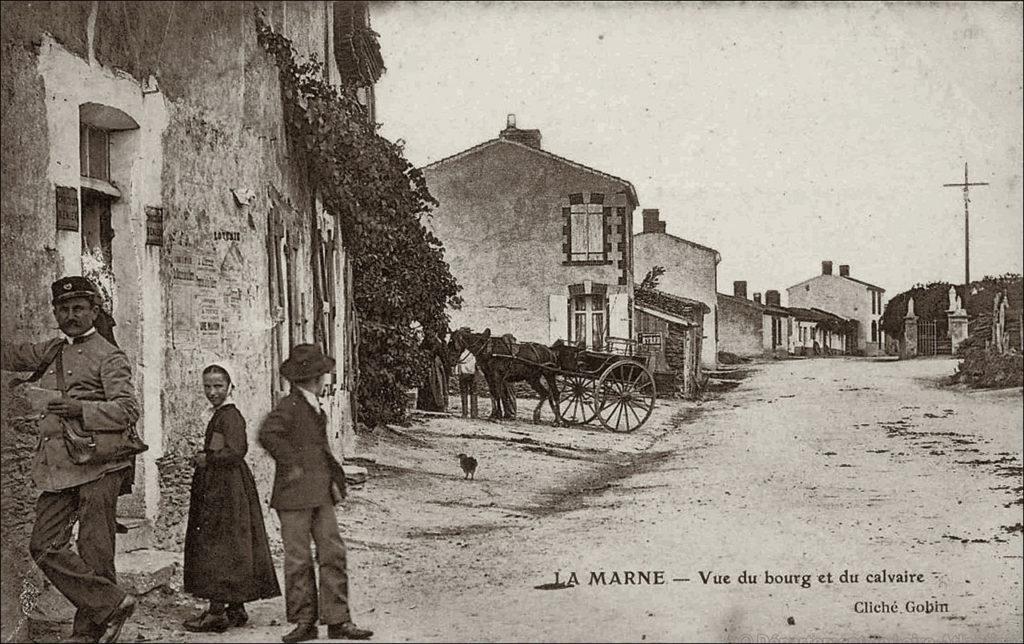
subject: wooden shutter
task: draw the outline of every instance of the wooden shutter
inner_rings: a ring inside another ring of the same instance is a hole
[[[619,338],[630,338],[629,293],[613,293],[609,295],[609,336]]]
[[[563,341],[568,339],[568,296],[564,294],[554,294],[549,296],[549,308],[548,312],[549,330],[549,343],[553,343],[557,340],[562,339]]]

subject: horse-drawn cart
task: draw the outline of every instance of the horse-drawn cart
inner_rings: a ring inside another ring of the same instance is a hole
[[[610,338],[607,351],[580,351],[577,357],[577,371],[571,372],[559,371],[557,375],[559,394],[559,411],[563,421],[570,424],[588,424],[596,418],[606,429],[621,432],[631,432],[643,425],[652,413],[657,396],[654,377],[645,364],[647,360],[642,345],[629,340]]]
[[[606,351],[589,351],[558,341],[552,347],[532,342],[518,343],[512,335],[492,336],[489,328],[478,334],[465,327],[452,332],[451,346],[460,354],[466,350],[475,356],[477,368],[481,370],[487,380],[492,402],[491,418],[515,419],[515,398],[508,383],[526,381],[538,393],[539,401],[533,413],[534,421],[539,423],[541,408],[546,401],[561,421],[570,424],[587,424],[596,419],[609,430],[621,432],[634,431],[645,423],[652,413],[657,395],[655,380],[648,366],[650,359],[644,346],[630,340],[609,338]]]

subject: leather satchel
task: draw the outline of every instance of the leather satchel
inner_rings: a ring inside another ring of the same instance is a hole
[[[94,433],[86,431],[83,427],[80,419],[63,417],[62,422],[64,444],[70,459],[74,464],[98,464],[131,459],[138,454],[147,451],[148,447],[139,436],[134,423],[125,428],[123,432],[110,432]],[[57,387],[62,391],[64,397],[68,397],[62,361],[63,346],[61,346],[56,356]]]

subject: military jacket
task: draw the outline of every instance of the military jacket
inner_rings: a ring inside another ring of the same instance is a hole
[[[72,344],[62,337],[40,343],[3,344],[0,353],[0,368],[9,371],[32,372],[38,368],[57,344],[64,343],[62,358],[65,382],[69,397],[82,402],[82,428],[91,432],[122,432],[139,419],[139,408],[134,392],[128,357],[96,332]],[[79,465],[70,461],[63,439],[63,418],[48,413],[38,420],[39,441],[33,463],[33,479],[39,490],[58,491],[99,479],[105,473],[131,466],[131,460]],[[59,389],[56,374],[57,365],[55,360],[35,385],[42,388]]]

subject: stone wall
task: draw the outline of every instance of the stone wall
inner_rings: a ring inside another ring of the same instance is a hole
[[[763,316],[762,309],[754,303],[741,300],[731,296],[720,294],[718,298],[719,326],[719,336],[718,351],[745,357],[760,356],[763,352]]]
[[[78,181],[77,102],[106,87],[132,85],[136,90],[98,97],[132,113],[140,128],[124,135],[142,147],[111,161],[123,174],[114,241],[114,271],[119,275],[116,337],[134,363],[137,395],[143,403],[142,432],[151,449],[140,462],[135,497],[121,502],[138,504],[156,524],[160,546],[181,543],[191,474],[189,461],[204,434],[206,405],[200,383],[201,369],[215,360],[226,359],[235,366],[236,401],[249,423],[249,461],[266,504],[273,465],[254,440],[259,423],[271,406],[271,320],[268,290],[267,220],[273,211],[294,240],[299,316],[306,320],[290,338],[291,344],[312,339],[312,297],[309,259],[315,207],[304,169],[291,159],[285,136],[277,68],[256,42],[253,13],[258,3],[200,3],[84,3],[6,3],[2,15],[2,124],[3,156],[0,219],[2,223],[2,334],[5,341],[41,340],[57,334],[49,303],[49,283],[61,275],[79,273],[81,267],[67,261],[81,245],[77,233],[55,232],[54,181]],[[35,493],[28,474],[28,461],[35,443],[33,429],[9,421],[21,402],[6,388],[6,372],[0,400],[2,430],[3,539],[2,640],[22,640],[19,597],[35,583],[26,556]],[[295,38],[298,50],[325,58],[328,4],[320,2],[259,3],[275,26]],[[146,207],[162,208],[163,246],[145,245]],[[60,76],[78,69],[103,81],[89,86],[81,78]],[[56,139],[54,126],[75,133],[73,141]],[[269,531],[276,532],[276,515],[266,511]]]

